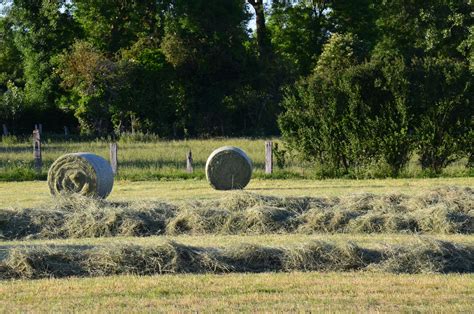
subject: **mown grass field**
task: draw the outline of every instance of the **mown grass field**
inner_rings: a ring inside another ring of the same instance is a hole
[[[420,193],[428,189],[446,186],[474,186],[474,178],[468,177],[460,178],[429,178],[407,179],[382,179],[360,180],[337,179],[327,180],[304,180],[300,179],[272,180],[252,179],[245,191],[264,195],[305,197],[337,196],[354,193],[402,193],[411,194]],[[177,200],[208,199],[225,196],[226,192],[213,190],[205,180],[187,180],[167,181],[142,181],[138,182],[124,181],[116,181],[112,192],[108,199],[114,201],[141,200]],[[11,207],[24,207],[33,206],[51,199],[46,181],[31,181],[29,182],[0,182],[0,208]]]
[[[472,312],[474,308],[474,274],[445,274],[397,274],[377,271],[319,272],[283,272],[211,274],[175,274],[152,276],[121,275],[102,277],[28,280],[24,279],[0,281],[0,311],[37,312],[76,311],[80,312],[101,311],[125,312],[178,311],[221,312],[236,311],[322,311],[377,312]],[[222,235],[216,234],[138,237],[131,237],[44,239],[0,240],[0,257],[10,250],[50,247],[54,249],[99,247],[105,249],[120,246],[143,247],[155,247],[171,242],[194,247],[237,247],[243,243],[267,247],[289,247],[317,241],[339,245],[350,243],[369,249],[383,250],[388,246],[416,246],[426,239],[450,243],[455,245],[472,246],[474,242],[474,234],[434,234],[372,233],[368,234],[326,233],[296,234]],[[427,191],[446,186],[474,187],[474,178],[437,178],[432,179],[340,180],[253,180],[246,191],[257,194],[284,197],[336,197],[359,193],[422,195]],[[179,181],[146,181],[140,182],[118,181],[110,198],[111,202],[148,201],[183,202],[197,200],[210,200],[225,197],[226,193],[212,190],[204,180],[183,180]],[[0,182],[0,208],[34,208],[52,202],[45,182]]]
[[[118,179],[135,181],[169,179],[201,179],[205,178],[204,169],[205,163],[208,157],[213,150],[222,146],[230,145],[242,148],[254,162],[254,178],[275,179],[301,178],[318,179],[325,176],[325,169],[301,160],[297,157],[287,152],[284,168],[278,168],[275,164],[275,172],[271,175],[264,175],[265,148],[263,139],[222,138],[224,139],[200,140],[161,141],[155,140],[148,143],[128,141],[119,142],[119,169]],[[6,140],[0,143],[0,181],[25,181],[38,179],[45,180],[47,175],[47,170],[54,161],[63,154],[75,152],[91,152],[109,159],[109,141],[100,140],[85,142],[64,141],[50,140],[46,137],[43,143],[43,169],[41,173],[37,173],[33,170],[32,145],[30,141],[10,142]],[[472,169],[466,167],[467,160],[461,160],[450,165],[442,171],[441,177],[454,177],[473,176]],[[385,178],[385,169],[379,165],[375,165],[358,170],[352,177],[363,178]],[[415,155],[401,175],[401,177],[429,177],[430,173],[422,171]],[[186,156],[190,149],[193,154],[195,173],[189,174],[185,172]],[[273,139],[274,143],[279,143],[280,149],[284,149],[284,144],[278,139]]]
[[[119,312],[123,313],[144,312],[203,312],[207,313],[244,311],[249,312],[302,312],[306,311],[319,312],[421,312],[468,313],[473,311],[474,297],[474,275],[402,275],[367,273],[332,273],[284,273],[205,275],[168,275],[147,277],[135,276],[123,276],[94,278],[52,279],[33,281],[13,281],[0,283],[0,307],[3,311],[26,312]]]

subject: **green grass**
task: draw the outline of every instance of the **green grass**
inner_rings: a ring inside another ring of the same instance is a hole
[[[184,179],[201,179],[205,177],[204,168],[207,158],[214,149],[227,145],[237,146],[245,150],[252,160],[255,168],[253,177],[265,179],[296,179],[300,178],[315,179],[320,179],[325,171],[323,167],[318,167],[302,161],[294,156],[288,155],[286,164],[284,169],[275,168],[275,172],[271,175],[264,175],[264,139],[223,138],[207,140],[153,141],[141,143],[125,141],[119,143],[119,172],[118,179],[137,181],[141,180]],[[38,173],[33,170],[32,147],[30,141],[6,141],[0,142],[0,181],[18,181],[45,180],[47,176],[47,170],[55,159],[66,153],[79,152],[92,152],[109,159],[109,142],[102,140],[83,142],[48,140],[47,136],[43,143],[43,170]],[[452,177],[473,176],[473,170],[465,167],[467,160],[461,160],[444,169],[441,177]],[[422,171],[415,156],[401,175],[401,177],[429,177],[433,174]],[[360,178],[384,177],[384,170],[376,168],[360,170]],[[190,149],[193,154],[195,172],[191,174],[186,173],[185,168],[186,155]],[[281,142],[279,147],[285,147]],[[277,138],[273,142],[280,142]]]
[[[266,273],[262,274],[198,275],[167,275],[156,277],[121,276],[100,278],[73,279],[27,281],[23,280],[0,283],[0,312],[119,312],[123,313],[138,312],[269,312],[397,312],[472,312],[474,301],[474,275],[402,275],[367,273]]]
[[[338,196],[354,193],[404,193],[409,194],[420,193],[428,189],[446,186],[461,186],[474,187],[474,178],[466,177],[462,178],[436,178],[414,179],[382,179],[360,180],[337,179],[325,180],[269,180],[253,179],[245,190],[254,193],[284,197],[288,196],[315,197]],[[213,190],[205,180],[182,180],[178,181],[143,181],[139,182],[121,181],[115,182],[113,190],[108,200],[115,201],[144,200],[169,200],[167,201],[217,198],[225,195],[229,192]],[[0,182],[0,208],[13,207],[25,207],[34,206],[52,200],[46,182],[37,181],[35,182]]]

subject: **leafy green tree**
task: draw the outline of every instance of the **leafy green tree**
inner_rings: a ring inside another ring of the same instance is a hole
[[[129,64],[130,71],[128,75],[127,79],[131,81],[130,87],[122,101],[121,113],[128,113],[130,120],[129,126],[132,131],[139,130],[143,132],[152,131],[162,136],[172,136],[176,121],[180,118],[180,108],[177,106],[179,94],[175,89],[177,83],[175,74],[172,65],[166,61],[166,58],[162,52],[157,41],[149,39],[140,39],[129,49],[124,51],[121,56],[121,63]],[[119,124],[126,127],[126,119],[120,119]],[[117,129],[117,117],[114,123]]]
[[[6,91],[0,95],[0,113],[1,121],[7,123],[11,123],[15,125],[19,119],[23,110],[24,105],[23,94],[21,89],[15,85],[12,81],[8,81],[6,85]]]
[[[466,0],[458,1],[451,0],[441,1],[432,0],[428,1],[395,0],[393,1],[382,1],[378,9],[377,28],[382,35],[374,50],[374,56],[384,55],[388,52],[402,56],[405,61],[403,68],[408,68],[406,79],[409,83],[409,93],[406,97],[412,118],[411,129],[414,133],[422,167],[438,173],[446,166],[457,159],[470,154],[467,150],[473,145],[467,134],[471,134],[473,111],[468,109],[472,106],[472,75],[469,71],[472,55],[472,25],[474,20],[470,2]]]
[[[132,0],[74,0],[74,17],[81,25],[87,39],[91,43],[102,51],[112,54],[117,52],[121,49],[125,49],[130,47],[140,38],[145,36],[157,38],[162,36],[164,15],[170,1],[166,0],[146,0],[142,1]]]
[[[9,16],[0,17],[0,93],[4,92],[8,89],[7,85],[9,81],[21,84],[23,74],[21,64],[21,55],[15,45],[14,39],[13,24]]]
[[[440,173],[443,168],[466,155],[466,148],[472,148],[472,132],[474,125],[474,108],[472,100],[474,81],[466,63],[452,58],[440,57],[427,57],[413,60],[411,101],[416,102],[416,113],[418,117],[416,125],[416,144],[419,150],[421,166],[425,169],[430,169],[436,173]]]
[[[174,120],[175,106],[174,108],[171,95],[172,78],[171,67],[166,61],[156,44],[143,40],[138,42],[128,50],[123,50],[121,56],[116,60],[111,59],[88,42],[77,42],[70,53],[64,54],[61,58],[61,64],[59,71],[63,87],[70,92],[69,96],[63,98],[63,105],[65,109],[73,111],[81,124],[81,129],[87,133],[94,133],[105,134],[113,130],[117,133],[152,130],[162,135],[168,136]]]
[[[302,153],[305,158],[318,161],[329,166],[335,173],[342,169],[346,174],[353,165],[350,154],[350,135],[346,131],[347,124],[352,122],[348,119],[348,98],[341,89],[341,77],[346,68],[361,63],[363,59],[363,50],[359,42],[351,35],[344,35],[334,34],[331,39],[325,46],[313,75],[297,84],[294,91],[288,90],[283,102],[285,111],[279,119],[280,126],[284,138],[290,147]]]
[[[272,43],[276,52],[283,60],[291,65],[291,70],[297,75],[307,75],[311,73],[322,50],[322,46],[327,39],[327,29],[328,23],[326,11],[329,5],[328,1],[306,0],[294,4],[283,1],[274,1],[272,7],[271,13],[268,20],[268,27],[271,32],[272,39]]]
[[[180,127],[183,133],[192,134],[227,134],[232,128],[232,114],[224,104],[224,99],[240,87],[246,76],[246,62],[247,52],[244,42],[247,37],[246,30],[246,25],[250,16],[245,9],[245,2],[241,0],[232,0],[192,1],[176,0],[167,16],[164,36],[161,47],[166,59],[175,67],[178,83],[177,90],[183,92],[179,98],[182,118]]]
[[[67,98],[63,99],[63,107],[74,111],[76,117],[79,121],[81,125],[82,131],[89,133],[96,132],[100,134],[107,133],[111,127],[110,123],[112,114],[114,110],[120,89],[125,88],[123,84],[127,82],[124,77],[124,70],[89,43],[85,42],[78,42],[74,44],[71,52],[62,56],[60,61],[59,74],[62,80],[62,85],[65,89],[70,91],[71,95]]]
[[[473,26],[472,4],[470,0],[429,0],[425,1],[407,0],[383,0],[377,8],[378,12],[376,22],[381,38],[378,44],[380,50],[396,50],[409,60],[413,56],[419,57],[428,56],[438,56],[442,55],[453,58],[466,59],[467,48],[463,43],[470,33],[469,28]]]
[[[61,96],[58,79],[54,76],[55,57],[71,44],[78,35],[79,30],[72,16],[71,6],[67,0],[14,0],[10,15],[15,27],[15,43],[22,56],[25,87],[25,100],[30,106],[34,104],[37,110],[54,107],[55,101]]]
[[[357,36],[362,41],[366,43],[369,47],[373,47],[375,44],[379,35],[375,26],[378,15],[377,9],[384,0],[334,0],[329,2],[328,0],[330,9],[327,13],[329,21],[328,25],[328,29],[330,32],[345,33],[351,33]]]
[[[7,13],[6,15],[0,18],[0,118],[1,122],[14,125],[20,117],[24,105],[23,98],[23,92],[21,87],[23,74],[21,64],[21,55],[15,45],[14,40],[13,24]]]

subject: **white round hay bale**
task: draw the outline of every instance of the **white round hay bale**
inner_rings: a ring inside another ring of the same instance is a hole
[[[64,155],[57,159],[52,165],[48,173],[48,183],[50,191],[52,195],[67,194],[78,194],[89,197],[106,198],[112,190],[114,181],[114,175],[111,167],[108,161],[101,157],[91,153],[74,153]]]
[[[252,162],[245,152],[237,147],[226,146],[217,149],[210,155],[206,163],[206,177],[211,186],[217,190],[222,190],[243,189],[250,181],[252,173]]]

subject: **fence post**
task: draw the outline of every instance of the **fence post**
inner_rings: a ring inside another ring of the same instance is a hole
[[[265,173],[268,174],[272,174],[273,172],[273,152],[272,154],[273,142],[271,141],[266,141],[265,144]]]
[[[33,133],[33,148],[34,166],[36,171],[40,173],[42,166],[42,160],[41,143],[41,139],[39,130],[34,130]]]
[[[8,135],[8,130],[6,124],[1,125],[3,126],[3,135],[6,136]]]
[[[186,169],[187,173],[193,173],[193,163],[192,152],[190,149],[186,157]]]
[[[118,147],[117,143],[111,143],[110,146],[110,161],[113,173],[115,174],[113,175],[117,175],[118,171]]]

